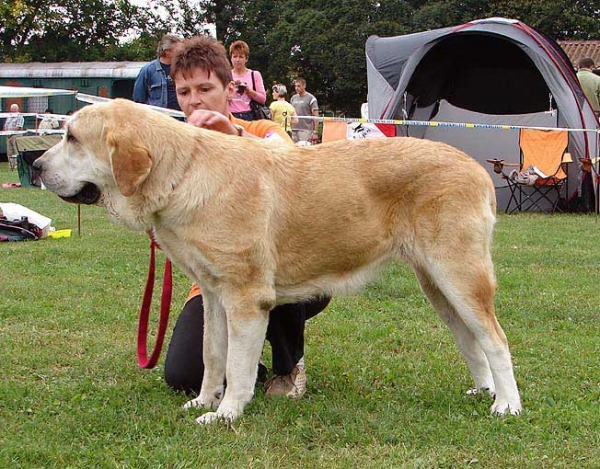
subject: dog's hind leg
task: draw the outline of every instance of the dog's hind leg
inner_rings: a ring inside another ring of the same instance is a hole
[[[452,331],[475,381],[476,390],[488,388],[496,395],[491,411],[498,414],[519,414],[522,408],[506,337],[496,318],[493,305],[495,284],[491,259],[484,253],[470,257],[448,261],[447,256],[443,262],[432,263],[425,274],[424,268],[417,269],[417,275],[425,292],[440,315]]]
[[[216,411],[207,413],[198,418],[196,422],[200,424],[208,424],[218,419],[229,423],[241,416],[245,407],[253,397],[259,361],[261,354],[268,324],[269,312],[275,302],[275,292],[273,291],[265,295],[247,289],[242,293],[238,293],[222,299],[227,313],[227,354],[226,371],[227,385],[223,398]]]
[[[474,335],[467,327],[443,294],[431,280],[428,274],[422,268],[415,268],[415,273],[423,291],[438,314],[444,322],[450,329],[461,353],[473,378],[475,388],[469,393],[482,392],[487,392],[494,396],[495,393],[494,382],[487,358]]]

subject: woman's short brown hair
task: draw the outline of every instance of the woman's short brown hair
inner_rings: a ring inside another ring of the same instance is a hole
[[[227,57],[225,48],[222,44],[212,37],[208,36],[194,36],[184,41],[182,45],[178,47],[172,60],[170,73],[172,77],[180,73],[184,76],[190,73],[195,69],[198,68],[206,72],[209,77],[211,73],[215,73],[225,88],[232,80],[231,69],[231,65]]]
[[[241,40],[237,40],[231,44],[229,48],[229,53],[231,57],[235,52],[237,52],[242,54],[247,58],[245,59],[249,59],[249,47],[247,43]]]

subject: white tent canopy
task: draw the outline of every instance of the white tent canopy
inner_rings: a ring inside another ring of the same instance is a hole
[[[53,89],[42,88],[22,87],[4,86],[0,86],[0,98],[16,98],[27,97],[50,96],[73,95],[78,92],[73,90]]]
[[[76,95],[77,100],[91,104],[109,101],[113,98],[100,97],[81,93],[75,90],[40,88],[26,87],[0,86],[0,99],[5,98],[40,97],[71,95]],[[174,117],[182,118],[185,116],[183,112],[155,106],[149,106],[157,111],[168,114]],[[26,114],[22,113],[25,116],[31,115],[35,117],[35,113]],[[6,113],[0,113],[1,118]]]

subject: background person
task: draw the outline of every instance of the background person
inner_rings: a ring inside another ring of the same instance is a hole
[[[292,141],[281,126],[269,120],[247,121],[235,118],[229,111],[229,102],[236,91],[225,49],[219,42],[209,36],[196,36],[185,41],[175,56],[172,65],[172,73],[179,102],[189,124],[229,134],[250,138],[258,138],[280,141],[282,145],[293,145]],[[306,373],[304,363],[304,336],[305,320],[324,310],[330,298],[320,298],[302,303],[277,306],[270,312],[267,338],[271,344],[273,358],[272,364],[275,375],[268,385],[267,395],[283,395],[293,398],[301,397],[306,392]],[[204,309],[200,289],[194,284],[175,326],[165,361],[165,380],[170,387],[188,392],[199,392],[204,371],[203,350]]]
[[[183,42],[183,38],[177,35],[171,34],[166,34],[160,40],[157,47],[157,58],[142,67],[134,84],[133,97],[133,101],[141,103],[171,109],[180,110],[170,72],[172,58],[174,53],[174,48]]]
[[[39,130],[51,130],[58,129],[60,126],[59,120],[53,117],[54,112],[52,108],[47,108],[44,112],[44,116],[41,121],[38,127]]]
[[[12,104],[10,107],[10,113],[13,114],[6,118],[3,128],[3,130],[8,131],[19,131],[23,130],[24,124],[24,117],[19,114],[20,109],[18,104]],[[19,135],[11,135],[7,137],[7,156],[10,162],[10,157],[17,157],[18,151],[16,144],[16,139]]]
[[[580,83],[582,89],[597,116],[600,116],[600,76],[593,73],[595,66],[593,58],[586,57],[581,59],[578,65],[579,69],[577,73],[577,77]]]
[[[272,113],[272,120],[283,127],[290,137],[292,137],[292,123],[297,123],[298,121],[295,109],[290,103],[286,101],[287,89],[284,84],[277,84],[272,87],[273,98],[274,100],[270,105],[270,109]]]
[[[319,117],[319,112],[318,103],[316,97],[310,93],[306,91],[306,80],[303,78],[297,78],[294,83],[296,94],[293,95],[290,101],[296,111],[297,116],[310,116]],[[299,118],[297,123],[292,125],[292,137],[295,142],[303,141],[307,141],[315,144],[318,140],[318,127],[319,121],[315,119],[305,119]]]
[[[232,78],[236,87],[236,91],[231,98],[229,105],[229,111],[237,118],[249,121],[254,120],[254,116],[251,110],[250,101],[253,100],[262,104],[266,103],[266,94],[262,76],[259,71],[249,69],[245,66],[249,58],[249,48],[246,42],[239,40],[234,42],[230,45],[229,50],[232,66]],[[253,84],[252,75],[254,78],[254,87]]]

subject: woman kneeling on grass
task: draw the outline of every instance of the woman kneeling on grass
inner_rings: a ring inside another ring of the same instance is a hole
[[[283,144],[293,145],[293,141],[281,126],[269,120],[247,121],[235,118],[229,111],[229,103],[236,90],[232,78],[231,69],[224,46],[211,37],[198,36],[186,40],[176,51],[171,66],[171,75],[174,81],[179,104],[189,124],[241,137],[279,140]],[[270,313],[267,336],[272,348],[272,362],[274,377],[268,381],[266,395],[282,395],[292,398],[302,397],[306,391],[306,374],[304,360],[304,339],[305,321],[322,311],[331,299],[326,297],[300,303],[277,306]],[[168,385],[175,389],[187,392],[199,392],[204,372],[203,354],[203,338],[204,312],[201,292],[197,285],[193,285],[188,298],[175,326],[165,361],[165,378]],[[259,365],[259,379],[266,379],[267,371],[265,365]]]

